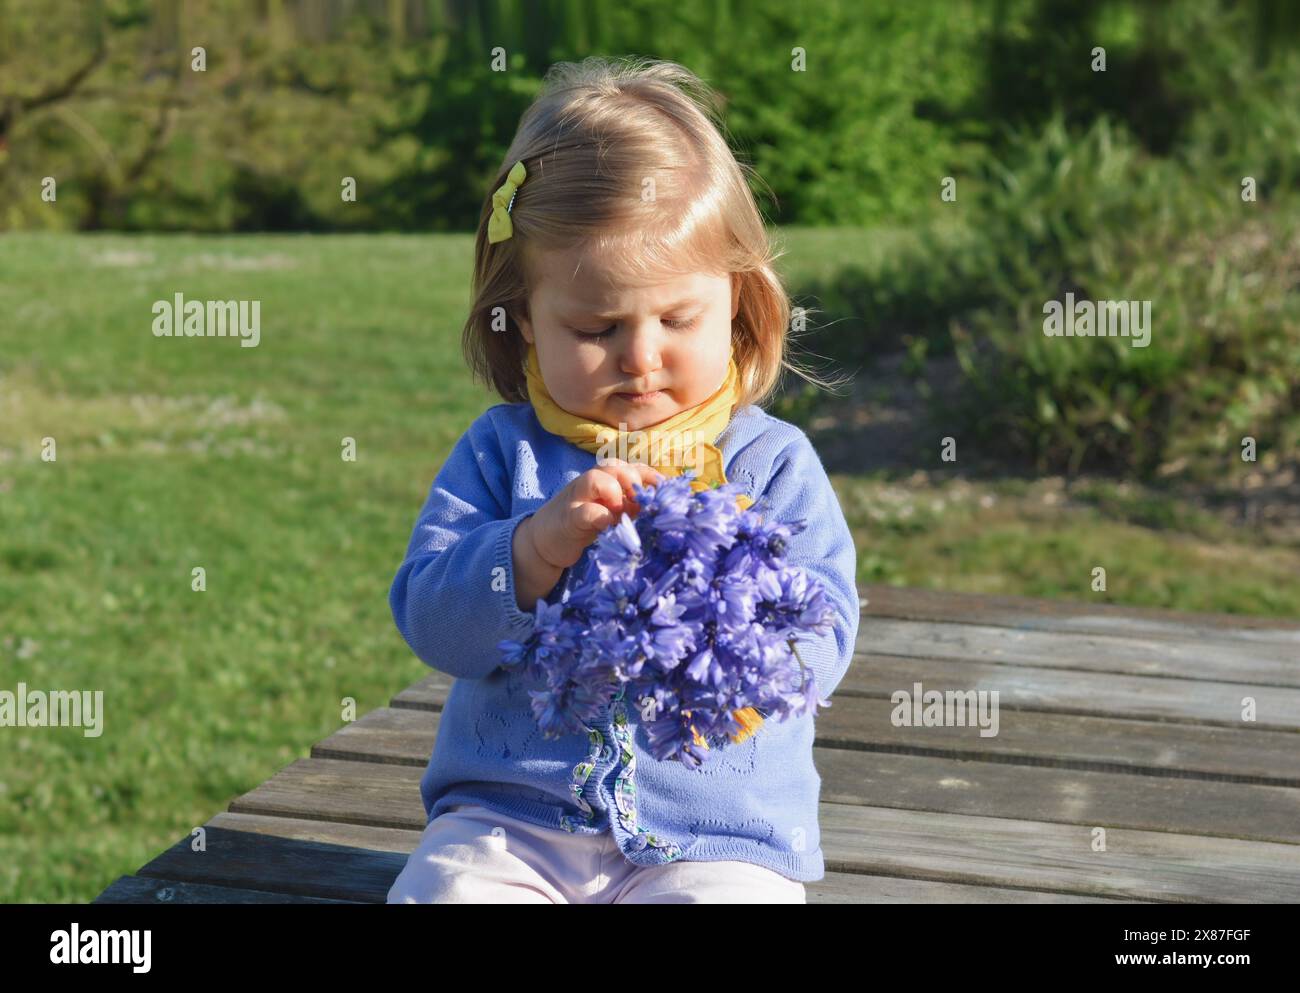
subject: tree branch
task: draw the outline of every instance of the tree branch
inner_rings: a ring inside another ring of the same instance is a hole
[[[101,38],[88,60],[63,81],[52,85],[43,92],[29,97],[21,98],[16,102],[19,113],[26,113],[51,103],[65,99],[71,95],[77,88],[107,57],[107,46]]]
[[[176,101],[168,99],[160,103],[158,116],[151,130],[145,146],[139,155],[125,171],[122,186],[129,186],[137,181],[151,162],[167,143],[174,125],[176,116]]]

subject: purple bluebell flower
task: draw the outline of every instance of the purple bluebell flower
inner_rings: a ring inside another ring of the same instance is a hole
[[[645,726],[652,755],[697,768],[742,728],[733,713],[751,707],[765,719],[800,717],[830,704],[819,696],[812,673],[797,658],[797,634],[829,631],[835,615],[823,588],[813,576],[785,562],[791,538],[804,530],[806,522],[779,523],[765,520],[761,503],[741,511],[735,502],[740,490],[730,483],[696,493],[691,489],[692,475],[680,475],[654,486],[633,488],[640,509],[635,522],[626,515],[598,536],[583,580],[557,605],[538,600],[532,633],[523,641],[500,641],[503,668],[523,668],[543,689],[530,690],[533,713],[546,736],[582,732],[608,717],[610,703],[620,688]]]
[[[628,516],[624,513],[619,522],[603,531],[597,541],[593,559],[602,581],[608,581],[614,578],[629,578],[642,559],[642,546],[639,533]]]

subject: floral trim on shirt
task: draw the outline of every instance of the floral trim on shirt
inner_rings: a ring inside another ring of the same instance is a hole
[[[661,851],[664,863],[680,857],[683,851],[678,845],[660,840],[637,823],[635,771],[636,763],[624,702],[625,687],[614,697],[612,731],[619,748],[622,767],[615,783],[614,796],[621,823],[634,837],[632,852],[641,852],[648,846]],[[572,833],[579,824],[589,825],[596,815],[581,793],[597,763],[608,759],[612,753],[603,736],[597,729],[588,728],[591,752],[574,767],[569,788],[577,805],[584,814],[581,818],[566,815],[561,818],[561,825]]]
[[[582,796],[583,787],[598,762],[606,760],[611,756],[611,749],[605,743],[604,737],[598,730],[589,728],[589,741],[592,747],[589,755],[577,764],[573,769],[569,788],[574,797],[574,801],[583,813],[582,819],[566,815],[562,816],[561,823],[564,828],[573,833],[577,824],[588,825],[594,820],[595,812]]]
[[[632,748],[632,735],[628,729],[626,712],[623,700],[624,686],[614,699],[612,731],[620,747],[622,768],[615,784],[614,797],[623,827],[634,835],[633,852],[640,852],[648,846],[660,850],[665,862],[674,860],[682,854],[680,846],[660,840],[644,828],[637,825],[636,786],[634,778],[636,761]]]

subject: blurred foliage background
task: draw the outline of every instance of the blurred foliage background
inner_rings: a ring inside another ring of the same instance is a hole
[[[763,205],[774,225],[907,229],[888,256],[797,289],[825,320],[805,340],[818,354],[866,368],[881,354],[906,350],[918,380],[934,358],[957,361],[957,380],[927,404],[936,419],[969,421],[968,438],[1032,461],[1038,471],[1116,470],[1148,480],[1173,476],[1207,481],[1284,468],[1298,447],[1300,233],[1300,5],[1280,0],[901,2],[718,2],[666,8],[657,0],[587,3],[564,0],[393,0],[32,3],[0,0],[0,227],[135,231],[462,231],[472,229],[486,184],[548,65],[592,53],[647,54],[687,64],[722,92],[737,154],[753,163],[776,194]],[[1088,299],[1153,300],[1153,348],[1135,349],[1127,339],[1065,343],[1041,335],[1042,304],[1070,292]],[[1258,438],[1258,466],[1230,458],[1245,434]],[[59,209],[40,199],[43,176],[58,178]],[[357,202],[340,197],[342,176],[357,180]],[[807,52],[807,72],[790,70],[795,45]],[[940,200],[943,178],[955,180],[956,201]],[[205,48],[206,71],[192,70],[193,47]],[[1242,200],[1243,179],[1253,180],[1255,200]]]

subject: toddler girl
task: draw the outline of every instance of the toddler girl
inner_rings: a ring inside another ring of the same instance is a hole
[[[789,543],[787,561],[817,577],[835,607],[832,631],[799,637],[799,655],[828,699],[850,665],[859,618],[853,541],[823,466],[803,431],[761,410],[785,367],[819,383],[787,358],[790,307],[747,176],[723,137],[716,98],[696,76],[672,62],[590,60],[553,66],[541,94],[526,112],[481,215],[477,233],[473,301],[462,342],[473,372],[505,398],[470,424],[434,480],[389,595],[396,624],[413,651],[430,666],[454,677],[421,787],[428,827],[388,895],[389,902],[805,902],[804,883],[823,878],[812,715],[765,723],[750,711],[736,711],[739,733],[712,747],[700,769],[652,757],[640,702],[618,697],[587,733],[544,739],[532,713],[527,676],[502,667],[498,641],[526,639],[539,603],[558,604],[584,575],[595,536],[637,508],[632,488],[691,471],[696,489],[732,481],[773,521],[808,523]]]

